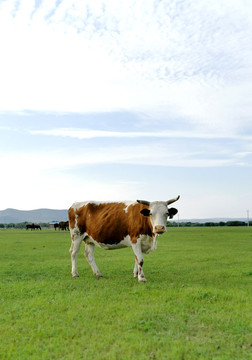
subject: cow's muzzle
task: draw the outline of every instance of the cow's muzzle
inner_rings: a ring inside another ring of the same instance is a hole
[[[160,225],[156,225],[154,228],[154,232],[157,234],[163,234],[166,230],[165,226]]]

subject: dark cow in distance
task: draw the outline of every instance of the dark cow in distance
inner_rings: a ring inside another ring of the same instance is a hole
[[[54,223],[54,229],[57,230],[55,229],[59,227],[59,223]]]
[[[67,230],[69,231],[69,221],[61,221],[61,223],[60,221],[58,225],[59,229],[60,230],[64,230],[68,231]]]
[[[143,270],[143,253],[148,253],[156,249],[157,241],[157,237],[166,231],[166,224],[167,218],[171,218],[176,214],[178,210],[174,208],[168,208],[168,205],[178,200],[179,196],[168,201],[161,201],[151,202],[140,200],[136,202],[92,202],[74,203],[68,212],[69,218],[69,224],[72,243],[70,248],[72,267],[72,277],[79,277],[77,269],[77,258],[82,240],[85,244],[85,256],[94,274],[98,277],[102,277],[94,259],[94,253],[95,245],[107,250],[127,247],[131,247],[135,256],[135,264],[133,274],[141,283],[146,281]]]
[[[34,224],[27,224],[26,226],[26,230],[31,229],[31,230],[40,229],[41,231],[41,226],[33,223]]]

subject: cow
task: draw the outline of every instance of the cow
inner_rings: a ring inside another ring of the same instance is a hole
[[[40,229],[41,231],[41,226],[37,224],[33,224],[35,230],[36,229]]]
[[[26,230],[31,229],[31,230],[40,229],[41,231],[41,229],[40,225],[34,224],[35,223],[31,224],[27,224],[26,226]]]
[[[95,245],[106,250],[118,249],[120,248],[131,247],[135,256],[135,264],[133,272],[133,276],[140,282],[147,282],[143,270],[143,253],[147,254],[156,249],[158,236],[167,231],[166,226],[167,218],[172,218],[179,211],[174,208],[168,208],[169,205],[178,200],[180,196],[167,201],[158,201],[152,202],[141,200],[126,202],[93,202],[95,201],[75,203],[71,206],[68,212],[71,241],[71,245],[70,250],[72,266],[72,277],[79,277],[77,269],[77,258],[81,243],[84,241],[85,245],[85,256],[95,276],[99,278],[103,276],[97,266],[94,259],[94,253]]]
[[[61,221],[61,223],[60,221],[58,225],[59,229],[60,230],[67,230],[65,231],[69,230],[69,222],[67,221]]]
[[[59,223],[54,223],[54,228],[56,232],[56,228],[59,227]]]

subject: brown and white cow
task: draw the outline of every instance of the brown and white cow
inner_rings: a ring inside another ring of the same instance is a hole
[[[135,255],[135,264],[133,273],[135,278],[142,282],[146,281],[143,270],[143,253],[148,253],[156,249],[157,241],[157,236],[166,232],[166,224],[167,218],[171,218],[177,213],[177,209],[173,208],[168,208],[168,205],[178,200],[180,196],[165,202],[158,201],[152,202],[137,200],[137,202],[90,202],[74,203],[68,212],[70,232],[72,241],[70,249],[72,265],[72,277],[79,277],[77,269],[77,258],[82,240],[85,244],[85,256],[92,269],[93,273],[98,277],[102,277],[94,259],[94,253],[95,245],[107,250],[127,247],[131,247]]]

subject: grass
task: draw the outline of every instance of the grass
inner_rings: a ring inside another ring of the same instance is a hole
[[[35,359],[44,360],[55,359],[172,359],[210,359],[245,360],[252,359],[252,228],[169,228],[167,233],[159,238],[157,251],[145,256],[144,269],[148,283],[139,283],[133,277],[134,256],[131,249],[107,251],[96,248],[96,262],[104,276],[101,280],[96,279],[83,256],[84,247],[81,248],[78,261],[79,278],[70,278],[70,256],[68,252],[70,245],[70,233],[47,230],[38,231],[14,230],[0,230],[0,339],[0,359]]]

